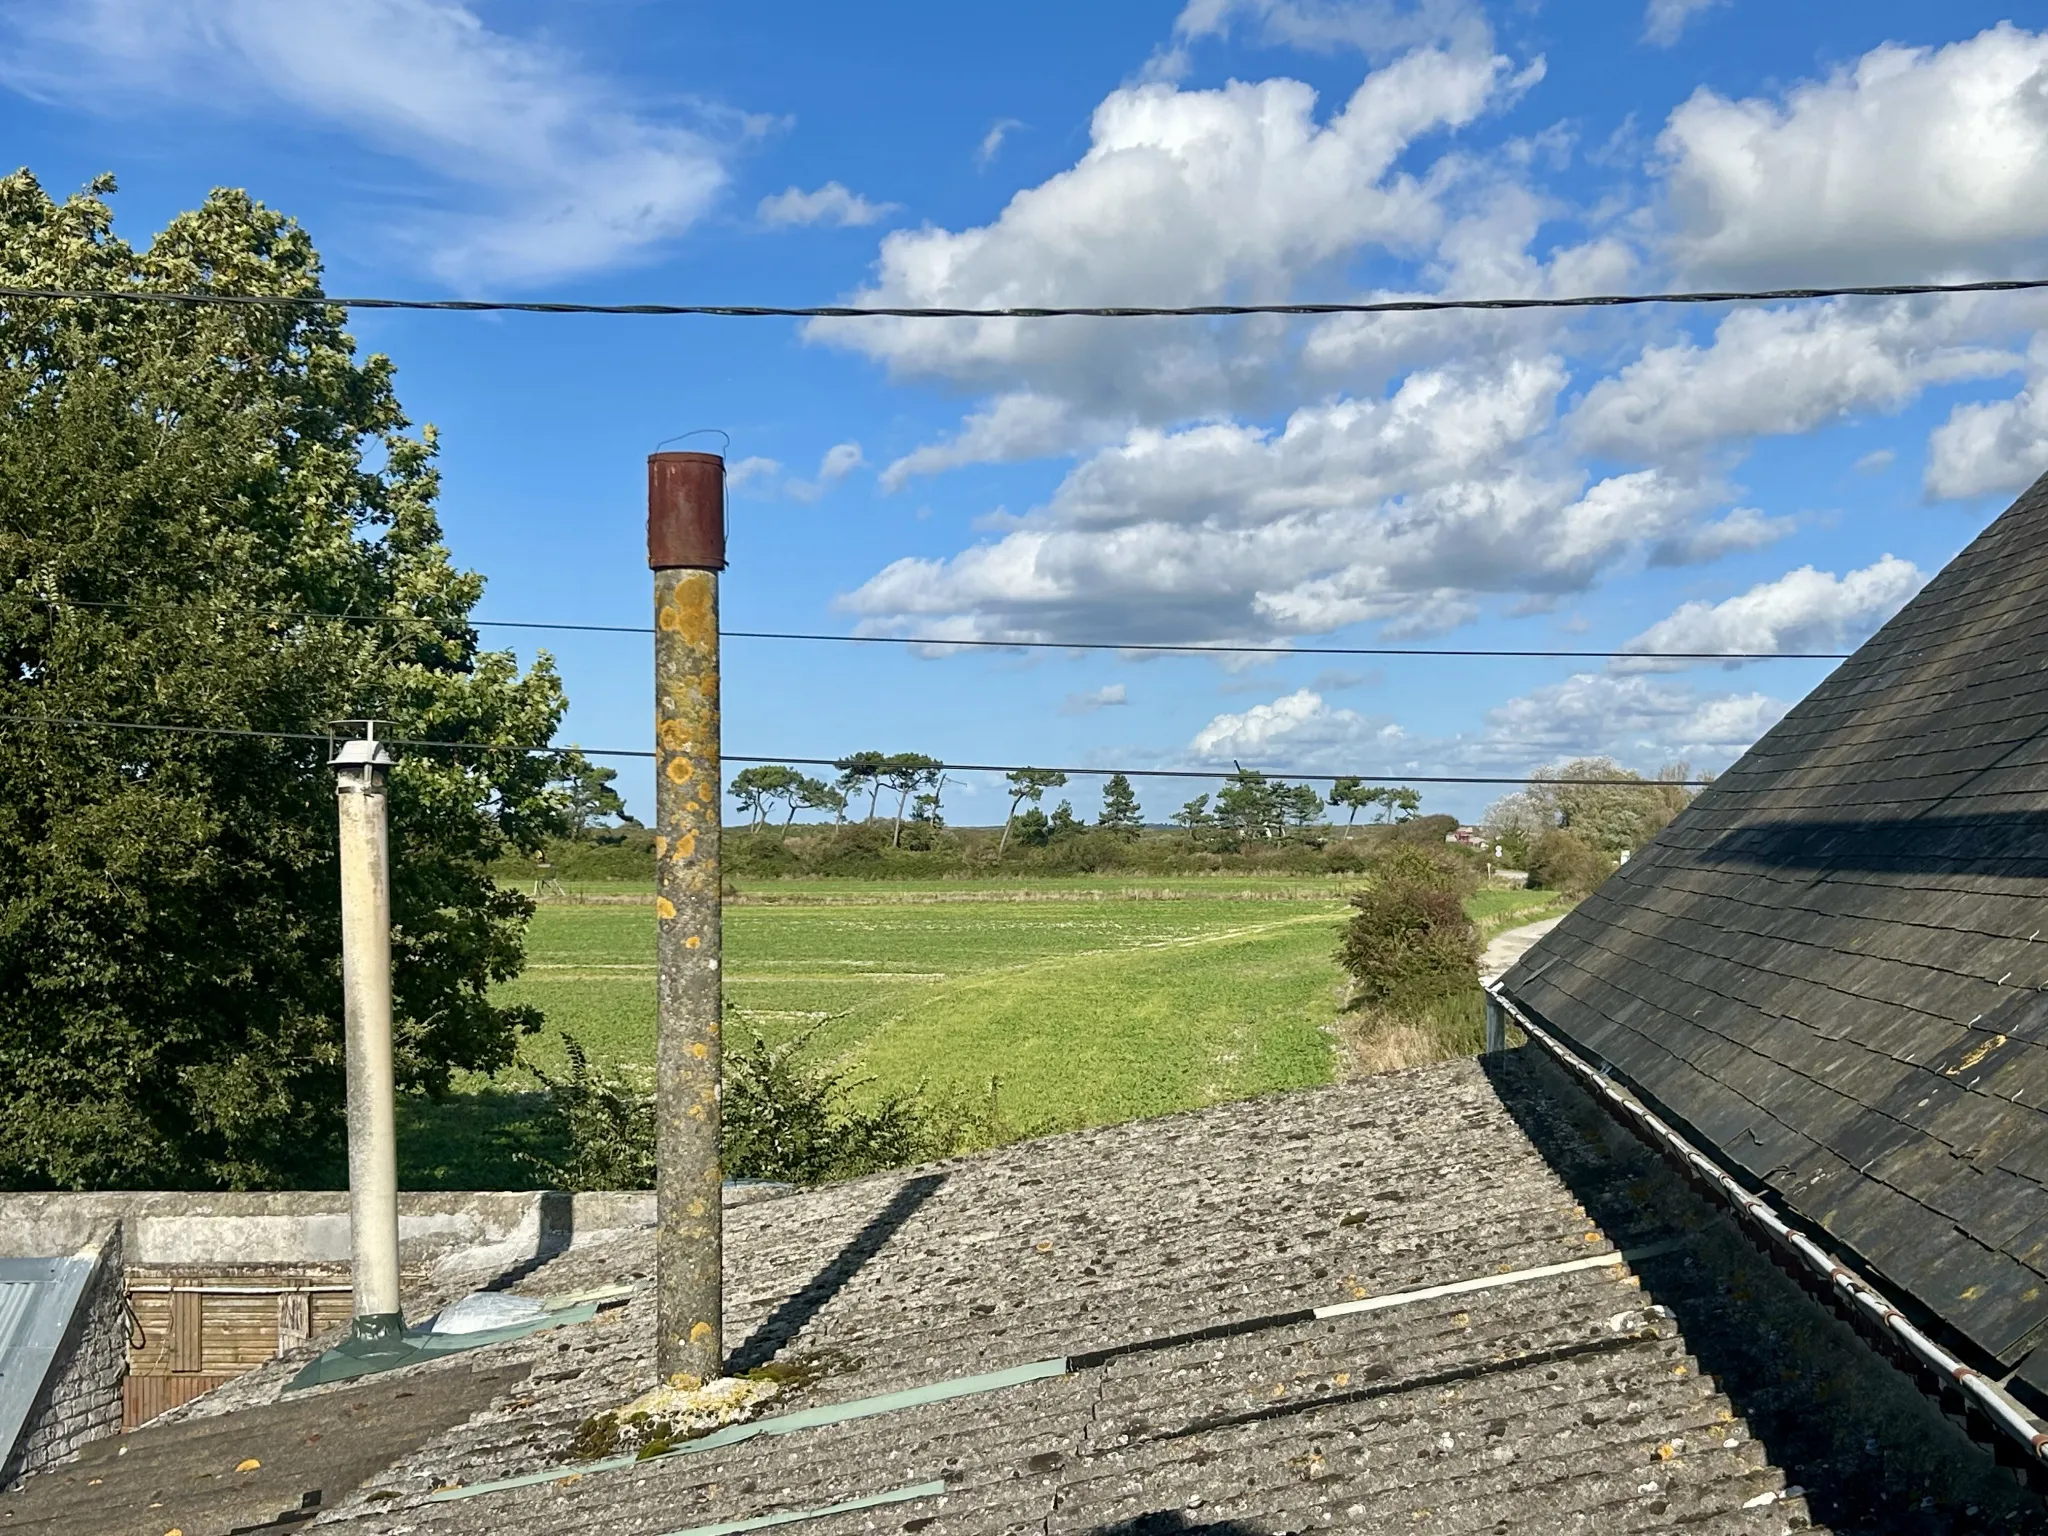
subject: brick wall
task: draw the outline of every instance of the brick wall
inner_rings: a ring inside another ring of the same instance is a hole
[[[0,1466],[0,1487],[23,1475],[68,1459],[87,1442],[120,1432],[123,1416],[123,1378],[126,1374],[128,1333],[121,1227],[116,1225],[101,1247],[96,1264],[50,1372],[5,1466]]]

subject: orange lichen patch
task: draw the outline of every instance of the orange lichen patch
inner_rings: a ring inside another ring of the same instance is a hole
[[[685,949],[695,950],[701,947],[702,941],[701,936],[693,934],[688,936],[683,940]]]
[[[685,832],[675,837],[672,849],[672,856],[678,860],[691,858],[696,851],[697,835],[693,832]]]
[[[705,1059],[709,1053],[709,1048],[707,1043],[701,1041],[692,1043],[690,1049],[692,1055],[698,1059]]]
[[[1945,1070],[1945,1075],[1953,1077],[1980,1064],[1991,1052],[2007,1044],[2007,1035],[1999,1034],[1990,1040],[1971,1049],[1956,1065]]]
[[[670,760],[665,770],[666,777],[673,783],[680,785],[685,783],[690,778],[692,770],[687,758],[677,757]]]
[[[672,902],[666,896],[658,896],[656,903],[656,909],[659,918],[666,920],[676,918],[677,910]]]
[[[699,1321],[693,1325],[690,1334],[690,1340],[693,1344],[709,1340],[714,1336],[715,1330],[709,1322]]]

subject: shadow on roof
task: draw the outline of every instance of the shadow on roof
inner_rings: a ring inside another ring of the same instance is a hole
[[[727,1371],[736,1375],[769,1363],[893,1236],[946,1181],[944,1173],[931,1173],[909,1179],[818,1274],[802,1289],[783,1302],[728,1356]]]
[[[2014,1531],[2044,1529],[2042,1505],[1995,1467],[1990,1456],[1932,1410],[1908,1376],[1873,1353],[1847,1326],[1756,1251],[1728,1217],[1691,1189],[1532,1046],[1480,1059],[1502,1103],[1599,1229],[1624,1249],[1679,1233],[1687,1238],[1675,1251],[1631,1261],[1646,1298],[1670,1309],[1701,1370],[1713,1378],[1789,1482],[1802,1485],[1819,1527],[1840,1530],[1922,1530],[1915,1509],[1929,1495],[1950,1508],[1978,1506],[1986,1527],[2009,1520]]]
[[[1739,864],[1800,870],[2001,875],[2031,872],[2024,867],[2048,862],[2048,810],[1887,818],[1803,819],[1772,822],[1733,829],[1686,857],[1706,863]]]

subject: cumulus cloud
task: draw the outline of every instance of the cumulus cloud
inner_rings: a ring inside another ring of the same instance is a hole
[[[1625,644],[1627,651],[1725,652],[1766,653],[1842,650],[1859,643],[1907,602],[1928,579],[1912,562],[1886,554],[1877,562],[1839,577],[1807,565],[1718,603],[1691,601]],[[1615,670],[1677,670],[1689,662],[1617,661]]]
[[[1319,768],[1338,761],[1356,767],[1361,749],[1392,750],[1404,746],[1405,738],[1397,726],[1370,720],[1350,709],[1330,707],[1318,692],[1305,688],[1238,713],[1219,713],[1195,734],[1187,750],[1197,762],[1239,762],[1256,767],[1260,760],[1284,759],[1284,765],[1298,770]]]
[[[1620,372],[1593,385],[1566,423],[1575,443],[1598,456],[1657,459],[1730,438],[1804,433],[1863,409],[1897,410],[1930,385],[2015,372],[2023,363],[2014,353],[1960,342],[1976,313],[1968,306],[1892,303],[1737,310],[1723,319],[1706,347],[1687,339],[1646,349]]]
[[[1299,278],[1369,250],[1424,251],[1444,225],[1443,184],[1453,171],[1411,170],[1402,163],[1425,140],[1471,123],[1534,79],[1483,47],[1416,49],[1371,72],[1338,111],[1319,119],[1315,90],[1295,80],[1235,81],[1214,90],[1182,90],[1156,80],[1115,90],[1095,110],[1088,149],[1075,165],[1015,195],[994,222],[973,228],[898,230],[881,241],[875,281],[852,302],[888,306],[998,307],[1029,304],[1189,303],[1286,296]],[[1064,399],[1086,414],[1159,422],[1215,410],[1272,389],[1271,362],[1286,326],[1239,322],[1223,329],[1134,321],[1112,326],[1021,321],[818,321],[806,334],[873,356],[897,376]]]
[[[1141,428],[1073,469],[1046,505],[1016,521],[1003,536],[944,559],[899,559],[841,601],[874,629],[945,621],[954,633],[1004,639],[1121,632],[1141,641],[1314,633],[1357,622],[1386,622],[1399,634],[1443,629],[1474,616],[1473,594],[1580,591],[1616,560],[1678,534],[1700,506],[1695,485],[1648,469],[1593,482],[1528,446],[1547,426],[1564,374],[1556,359],[1511,360],[1495,373],[1439,371],[1411,374],[1388,398],[1332,401],[1296,411],[1278,432],[1226,421],[1169,431]]]
[[[1737,507],[1722,518],[1688,527],[1659,541],[1649,552],[1650,565],[1677,566],[1708,563],[1726,555],[1766,547],[1794,531],[1794,519],[1769,517],[1754,507]]]
[[[1125,706],[1128,702],[1126,685],[1119,683],[1106,685],[1094,690],[1069,694],[1063,701],[1059,711],[1062,715],[1075,716],[1090,714],[1108,707]]]
[[[952,438],[922,446],[890,463],[879,478],[885,492],[899,490],[909,479],[972,464],[1011,462],[1045,456],[1063,456],[1098,444],[1116,434],[1112,424],[1078,415],[1069,400],[1020,390],[998,396],[985,408],[969,414]]]
[[[1672,254],[1690,276],[1748,280],[1895,280],[2006,270],[2038,256],[2048,235],[2048,37],[2002,23],[1972,38],[1935,49],[1883,44],[1826,79],[1795,86],[1780,102],[1753,97],[1735,101],[1703,87],[1670,115],[1657,145],[1665,160]]]
[[[1671,47],[1679,40],[1689,22],[1696,16],[1720,4],[1726,0],[1650,0],[1645,11],[1643,36],[1645,41],[1657,47]]]
[[[495,31],[459,0],[329,0],[317,6],[277,6],[261,0],[82,0],[62,6],[7,4],[1,12],[10,45],[0,51],[0,78],[27,95],[95,110],[127,110],[151,100],[226,112],[271,113],[279,106],[339,129],[429,174],[436,194],[388,234],[415,250],[425,266],[452,283],[544,281],[645,259],[700,218],[726,181],[722,147],[707,130],[675,124],[623,102],[620,86],[552,46]]]
[[[831,227],[855,227],[877,223],[898,209],[897,204],[873,202],[836,181],[830,181],[815,190],[806,192],[795,186],[761,200],[757,212],[762,222],[772,227],[823,225]]]
[[[1931,435],[1923,485],[1930,499],[1946,500],[2020,491],[2048,469],[2048,338],[2036,338],[2029,379],[2016,395],[2001,401],[1959,404]]]
[[[1790,703],[1758,692],[1705,694],[1682,682],[1647,676],[1585,673],[1534,690],[1487,712],[1483,739],[1468,756],[1475,760],[1526,762],[1576,756],[1602,755],[1659,761],[1685,757],[1699,763],[1724,763],[1747,749],[1790,708]]]

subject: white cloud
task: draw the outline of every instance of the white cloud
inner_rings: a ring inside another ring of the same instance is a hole
[[[1644,651],[1772,653],[1847,649],[1860,642],[1897,611],[1922,587],[1927,576],[1912,563],[1887,554],[1871,565],[1839,577],[1806,565],[1719,603],[1692,601],[1626,643],[1623,649]],[[1675,670],[1688,664],[1681,662],[1616,662],[1615,670]]]
[[[2018,492],[2048,469],[2048,333],[2034,343],[2030,377],[2015,396],[2001,401],[1956,405],[1946,422],[1932,432],[1924,481],[1927,496],[1939,500],[1968,498],[1987,494]]]
[[[1601,755],[1662,761],[1680,757],[1707,763],[1726,762],[1744,751],[1790,708],[1790,703],[1758,692],[1703,694],[1685,683],[1644,675],[1576,674],[1560,683],[1544,686],[1487,712],[1484,738],[1467,754],[1470,760],[1526,762],[1574,756]]]
[[[759,456],[749,456],[728,467],[726,475],[726,484],[729,491],[736,491],[758,480],[771,479],[781,473],[782,466],[776,459]]]
[[[1093,113],[1090,147],[1075,166],[1016,194],[993,223],[963,230],[898,230],[882,239],[874,284],[853,297],[860,304],[977,307],[1041,304],[1187,303],[1287,296],[1297,279],[1369,250],[1424,251],[1443,227],[1442,186],[1454,169],[1413,171],[1399,164],[1422,140],[1465,125],[1512,97],[1534,74],[1511,78],[1507,59],[1483,50],[1415,50],[1370,73],[1339,111],[1319,121],[1314,89],[1286,78],[1187,92],[1156,81],[1114,90]],[[1215,329],[1177,322],[903,321],[813,321],[806,334],[864,352],[898,375],[1066,400],[1078,410],[1114,420],[1170,421],[1273,391],[1272,361],[1286,326],[1239,322]]]
[[[866,463],[860,443],[849,441],[833,445],[822,457],[817,474],[811,481],[793,478],[785,482],[782,493],[797,501],[807,503],[816,502],[829,489]]]
[[[1028,639],[1117,632],[1142,640],[1310,634],[1357,622],[1385,622],[1398,634],[1439,631],[1474,615],[1473,594],[1579,591],[1617,560],[1679,535],[1703,501],[1696,486],[1649,469],[1592,483],[1570,465],[1551,465],[1539,443],[1565,375],[1556,359],[1510,360],[1495,373],[1415,372],[1389,398],[1334,401],[1297,410],[1277,433],[1228,421],[1168,431],[1142,427],[1074,468],[1045,506],[1012,523],[1003,536],[945,559],[902,558],[841,601],[874,629],[947,622],[949,634]]]
[[[756,213],[763,223],[775,227],[822,225],[837,227],[865,226],[877,223],[898,209],[897,204],[872,202],[836,181],[830,181],[813,191],[806,192],[795,186],[761,200]]]
[[[0,50],[0,79],[31,96],[96,111],[125,110],[153,100],[274,119],[278,108],[333,126],[430,174],[426,209],[385,233],[414,249],[423,265],[451,283],[537,282],[644,260],[699,219],[726,181],[721,148],[708,134],[662,120],[621,101],[621,87],[555,47],[494,31],[459,0],[325,0],[324,4],[281,6],[259,0],[78,0],[62,6],[8,4],[3,11],[9,46]]]
[[[1731,100],[1703,87],[1670,115],[1657,145],[1666,162],[1672,253],[1689,275],[1738,280],[1894,281],[2011,269],[2038,258],[2048,234],[2048,38],[2005,24],[1936,50],[1884,44],[1823,81],[1798,84],[1781,100]]]
[[[1057,397],[1022,391],[999,395],[985,408],[970,414],[952,439],[921,446],[889,464],[879,479],[884,491],[898,491],[913,476],[937,473],[971,464],[1008,462],[1044,456],[1061,456],[1097,445],[1113,434],[1104,422],[1078,417],[1070,403]]]
[[[1482,11],[1469,0],[1419,0],[1406,6],[1395,0],[1188,0],[1173,26],[1176,45],[1230,34],[1240,19],[1255,23],[1258,42],[1318,51],[1355,49],[1375,58],[1398,50],[1447,40],[1482,41],[1487,29]]]
[[[1644,17],[1644,40],[1655,46],[1668,48],[1676,43],[1693,17],[1727,0],[1649,0]]]
[[[1879,448],[1865,454],[1858,458],[1852,467],[1858,474],[1873,475],[1882,474],[1890,468],[1897,458],[1895,450],[1888,448]]]
[[[2023,365],[2015,354],[1958,342],[1978,313],[1971,305],[1867,303],[1736,310],[1720,322],[1708,347],[1686,340],[1645,349],[1635,361],[1589,390],[1566,424],[1576,444],[1606,457],[1656,460],[1730,438],[1804,433],[1863,409],[1897,410],[1929,385],[2015,372]]]
[[[1659,541],[1650,551],[1649,560],[1652,565],[1673,566],[1709,563],[1731,553],[1744,552],[1768,546],[1794,531],[1794,519],[1768,517],[1757,508],[1737,507],[1720,519],[1687,527]]]
[[[1125,706],[1128,702],[1126,685],[1117,682],[1091,691],[1069,694],[1062,703],[1059,711],[1062,715],[1075,716],[1093,713],[1107,707]]]
[[[978,146],[975,158],[977,166],[984,169],[995,160],[1011,130],[1028,127],[1023,121],[1015,118],[1002,118],[992,124]]]
[[[1188,749],[1195,761],[1242,762],[1248,767],[1283,756],[1285,766],[1298,770],[1313,769],[1341,759],[1355,767],[1360,749],[1370,747],[1388,750],[1406,745],[1399,728],[1371,720],[1349,709],[1329,707],[1320,694],[1305,688],[1241,712],[1218,714],[1195,734]]]

